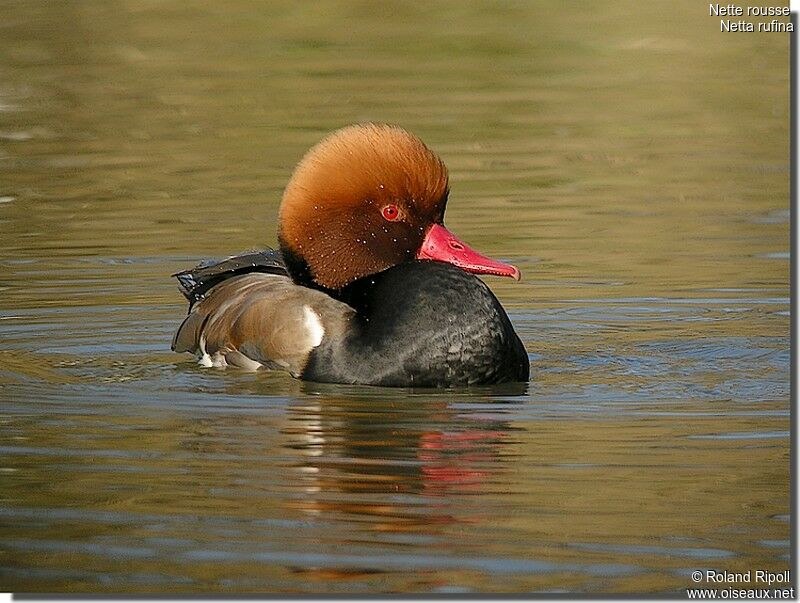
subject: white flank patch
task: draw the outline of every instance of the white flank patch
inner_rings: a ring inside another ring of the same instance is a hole
[[[201,335],[199,343],[198,365],[208,368],[212,367],[212,362],[210,357],[207,353],[205,343],[206,343],[205,336]]]
[[[198,364],[206,368],[224,368],[228,366],[226,358],[221,352],[217,352],[212,356],[206,352],[198,357]]]
[[[217,368],[223,368],[227,367],[227,362],[225,356],[220,352],[216,352],[211,358],[212,367]]]
[[[207,352],[206,347],[206,340],[204,335],[201,335],[199,342],[199,347],[198,364],[206,368],[210,368],[214,366],[214,362],[210,356]]]
[[[311,348],[317,347],[321,342],[324,336],[325,332],[319,316],[310,306],[306,305],[304,308],[304,326],[306,327],[310,340]]]

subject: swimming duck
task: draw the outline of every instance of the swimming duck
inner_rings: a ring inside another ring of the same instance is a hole
[[[301,379],[320,382],[396,386],[438,387],[528,381],[530,364],[525,350],[500,302],[475,274],[521,277],[518,268],[475,252],[442,225],[449,191],[448,172],[442,160],[417,137],[399,127],[382,124],[359,124],[338,130],[310,149],[297,166],[285,190],[279,210],[278,249],[248,253],[175,274],[190,310],[173,339],[172,350],[196,354],[201,365],[221,367],[231,365],[247,369],[282,369]]]

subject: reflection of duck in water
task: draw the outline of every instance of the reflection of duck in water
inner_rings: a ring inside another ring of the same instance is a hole
[[[451,398],[442,396],[415,396],[412,404],[407,400],[400,404],[393,397],[355,396],[327,396],[318,403],[308,398],[300,399],[290,407],[289,419],[282,431],[284,446],[296,452],[297,486],[303,489],[305,496],[287,501],[288,506],[313,514],[330,512],[351,513],[368,518],[370,530],[385,532],[415,532],[421,528],[427,532],[431,526],[473,521],[480,512],[460,497],[482,493],[498,480],[511,456],[502,452],[508,442],[512,428],[502,420],[458,414],[450,407]],[[454,509],[453,500],[462,500]]]
[[[414,136],[397,127],[371,124],[352,126],[336,132],[311,149],[297,167],[285,191],[280,209],[279,250],[249,254],[177,274],[191,310],[173,339],[173,350],[194,352],[206,366],[234,365],[248,369],[281,368],[310,381],[398,386],[440,386],[528,381],[528,357],[502,306],[484,283],[470,273],[520,277],[516,267],[482,256],[455,237],[442,224],[449,189],[447,170],[439,157]]]

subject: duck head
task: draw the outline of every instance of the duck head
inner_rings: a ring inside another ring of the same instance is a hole
[[[417,137],[396,126],[380,124],[364,124],[346,127],[329,135],[309,151],[298,164],[284,192],[279,213],[279,243],[294,281],[336,291],[358,279],[374,274],[406,261],[420,259],[445,261],[470,272],[521,278],[516,267],[491,259],[471,249],[442,225],[449,191],[447,169],[442,160]]]

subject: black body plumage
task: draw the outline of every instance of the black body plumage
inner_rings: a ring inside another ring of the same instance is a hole
[[[527,354],[504,309],[488,287],[477,277],[449,264],[435,261],[414,261],[401,264],[375,275],[356,281],[341,292],[340,298],[357,310],[356,323],[342,340],[325,340],[312,351],[302,378],[315,381],[371,384],[375,385],[434,387],[527,381],[529,377],[529,362]]]

